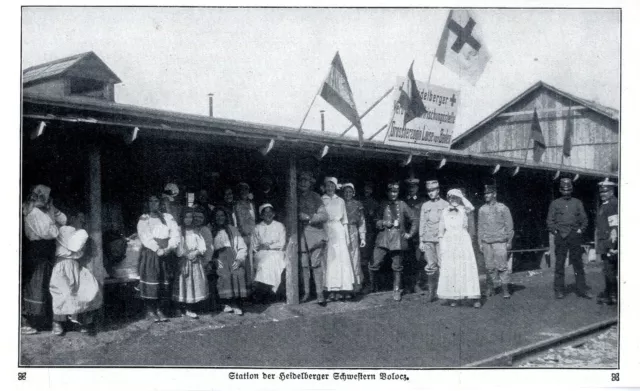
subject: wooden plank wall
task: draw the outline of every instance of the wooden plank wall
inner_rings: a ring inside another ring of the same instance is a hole
[[[545,89],[539,89],[512,106],[507,112],[533,111],[534,107],[541,109],[555,109],[555,111],[539,113],[541,127],[547,146],[546,150],[538,164],[552,164],[578,168],[614,172],[618,171],[618,155],[619,133],[617,122],[589,109],[571,111],[570,118],[565,110],[571,106],[579,106],[576,103]],[[524,114],[508,117],[497,117],[476,132],[477,136],[472,137],[464,149],[469,152],[504,157],[533,163],[532,142],[530,138],[532,114]],[[574,130],[571,157],[563,159],[563,144],[568,120],[573,121]]]

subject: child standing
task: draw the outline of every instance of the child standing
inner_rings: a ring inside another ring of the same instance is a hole
[[[209,296],[208,283],[203,267],[204,255],[207,251],[207,247],[204,238],[196,229],[194,222],[194,208],[185,208],[182,217],[182,232],[179,244],[175,252],[179,258],[177,274],[175,279],[173,293],[173,300],[181,304],[181,309],[182,315],[194,319],[199,318],[194,308],[196,303],[206,300]]]

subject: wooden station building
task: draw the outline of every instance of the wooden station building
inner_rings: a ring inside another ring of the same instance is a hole
[[[368,139],[361,148],[357,139],[341,137],[337,134],[291,128],[145,108],[115,102],[114,86],[121,81],[92,51],[26,69],[23,73],[22,128],[22,193],[24,198],[32,185],[42,183],[51,187],[55,203],[64,211],[65,206],[82,209],[88,216],[88,230],[95,247],[91,266],[99,278],[104,278],[102,246],[103,233],[118,225],[127,235],[133,234],[147,195],[160,193],[167,181],[174,181],[189,192],[205,189],[214,197],[224,186],[243,181],[255,185],[264,174],[274,178],[276,192],[283,202],[276,209],[277,219],[285,223],[289,234],[296,236],[297,174],[301,169],[312,171],[319,180],[326,175],[337,176],[342,182],[351,181],[360,190],[365,181],[374,181],[378,198],[384,199],[387,179],[402,180],[412,173],[422,180],[438,178],[444,191],[454,187],[463,187],[476,207],[482,203],[482,184],[494,180],[499,187],[499,198],[513,209],[517,232],[514,249],[528,249],[546,246],[546,230],[540,223],[555,192],[557,171],[575,177],[577,196],[590,195],[585,202],[595,208],[596,183],[606,177],[617,178],[618,120],[614,111],[563,93],[543,83],[539,83],[454,141],[452,148],[427,150],[388,145]],[[537,162],[524,158],[532,107],[538,101],[546,111],[539,110],[549,153],[548,161]],[[572,107],[571,116],[576,118],[573,164],[558,165],[557,153],[550,153],[561,138],[564,107]],[[287,271],[287,303],[298,303],[298,263],[292,260]]]

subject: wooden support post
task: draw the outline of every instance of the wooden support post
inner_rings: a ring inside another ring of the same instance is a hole
[[[297,173],[297,162],[295,157],[289,157],[289,163],[287,181],[286,208],[286,217],[287,215],[286,225],[289,241],[295,241],[294,246],[294,250],[289,252],[288,262],[286,272],[286,304],[299,304],[299,277],[298,226]]]
[[[102,286],[106,275],[103,263],[102,240],[102,223],[101,219],[102,213],[101,184],[101,159],[100,148],[98,144],[92,144],[89,149],[88,157],[89,163],[89,173],[88,177],[89,185],[89,196],[90,206],[88,222],[88,233],[91,240],[91,259],[86,267],[91,271]]]

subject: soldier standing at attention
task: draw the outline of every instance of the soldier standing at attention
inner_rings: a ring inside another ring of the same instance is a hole
[[[438,180],[430,180],[426,182],[426,188],[429,200],[423,203],[421,208],[419,220],[420,224],[419,234],[420,240],[420,249],[424,254],[427,264],[425,268],[428,280],[428,301],[436,301],[436,290],[438,278],[437,271],[438,273],[440,262],[440,254],[438,234],[440,221],[443,210],[449,206],[448,202],[440,197],[440,190]]]
[[[599,295],[597,300],[599,304],[604,304],[613,305],[617,303],[618,281],[618,246],[619,230],[618,201],[614,194],[614,187],[616,184],[607,179],[599,184],[599,192],[602,203],[598,209],[596,221],[596,253],[601,256],[603,264],[603,271],[605,282],[605,290]]]
[[[514,233],[512,216],[508,207],[501,203],[496,201],[496,187],[492,185],[485,185],[484,197],[486,203],[479,209],[478,218],[478,245],[484,256],[486,268],[486,281],[487,289],[486,296],[489,297],[495,293],[495,283],[499,280],[502,286],[503,298],[507,299],[510,298],[508,260],[507,252],[511,247]]]
[[[563,196],[551,202],[548,213],[547,220],[548,230],[554,235],[555,251],[555,265],[554,288],[556,299],[563,299],[565,295],[565,271],[564,262],[569,251],[569,258],[575,273],[577,296],[584,298],[591,299],[592,295],[587,292],[584,269],[581,258],[582,250],[581,246],[583,233],[587,227],[588,223],[587,218],[582,202],[572,196],[573,186],[570,178],[561,178],[560,183],[560,192]]]
[[[364,209],[364,214],[366,230],[366,243],[364,248],[361,248],[361,266],[363,271],[368,270],[368,266],[372,261],[373,250],[375,246],[376,231],[376,214],[379,207],[379,203],[373,196],[374,190],[374,186],[372,182],[365,182],[363,190],[364,190],[364,196],[361,201]],[[369,270],[368,274],[364,275],[364,285],[363,294],[366,294],[372,291],[371,274],[373,273]]]
[[[406,256],[406,265],[408,270],[405,274],[407,283],[407,292],[423,293],[423,288],[419,285],[423,282],[424,266],[424,260],[419,247],[420,241],[420,237],[412,237],[408,242],[408,250]],[[426,199],[422,196],[418,194],[420,180],[412,176],[404,181],[408,187],[408,193],[405,201],[412,210],[419,222],[421,208]]]
[[[402,200],[398,200],[399,186],[398,182],[389,182],[387,189],[388,200],[382,203],[377,215],[376,226],[379,232],[377,236],[373,256],[373,262],[369,266],[369,270],[372,271],[372,284],[375,288],[377,277],[376,275],[385,259],[388,255],[392,260],[392,269],[394,273],[394,284],[393,299],[400,302],[402,293],[401,289],[401,285],[403,266],[403,252],[408,249],[408,241],[417,231],[417,219],[414,214],[412,209]],[[406,224],[410,222],[410,230],[406,232]]]

